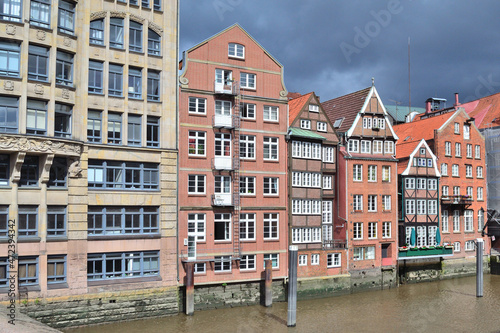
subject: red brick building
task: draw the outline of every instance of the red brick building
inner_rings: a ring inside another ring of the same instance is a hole
[[[324,102],[322,105],[339,136],[341,143],[338,154],[337,191],[338,206],[336,210],[334,238],[341,237],[341,233],[346,234],[348,247],[347,266],[351,274],[370,271],[375,275],[388,270],[392,279],[395,274],[397,255],[397,164],[395,146],[397,138],[388,119],[388,115],[377,92],[376,88],[373,86],[362,90]]]
[[[283,81],[283,66],[277,61],[243,29],[238,25],[234,25],[184,52],[184,57],[181,63],[179,113],[179,182],[178,199],[179,257],[181,284],[185,275],[184,263],[190,261],[195,263],[195,284],[218,282],[261,280],[265,259],[273,259],[273,278],[285,277],[287,273],[287,206],[286,168],[287,94]]]
[[[336,191],[335,181],[337,165],[336,161],[338,138],[330,121],[324,111],[317,96],[313,92],[291,99],[289,103],[288,158],[288,191],[289,243],[298,246],[298,277],[310,277],[335,275],[346,273],[346,262],[345,237],[335,240],[333,231],[337,226],[334,221],[336,203],[335,199]]]

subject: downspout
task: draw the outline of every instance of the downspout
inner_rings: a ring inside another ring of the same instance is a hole
[[[180,280],[179,263],[179,170],[180,172],[179,163],[179,144],[180,140],[179,133],[179,88],[179,71],[178,67],[179,59],[179,50],[180,20],[180,0],[177,0],[177,17],[176,50],[176,61],[175,65],[176,79],[175,85],[176,89],[176,136],[177,140],[176,144],[177,156],[177,171],[176,202],[176,219],[177,223],[176,228],[176,258],[177,278],[177,282],[181,281]]]

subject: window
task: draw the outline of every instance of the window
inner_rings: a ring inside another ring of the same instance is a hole
[[[189,145],[188,154],[191,156],[205,156],[206,133],[207,132],[197,131],[189,131],[188,137]]]
[[[56,83],[62,85],[73,86],[73,55],[62,51],[57,51],[56,60]]]
[[[111,64],[109,65],[108,88],[108,95],[111,96],[120,96],[120,98],[123,94],[123,66],[119,65]]]
[[[422,226],[418,226],[416,229],[416,233],[417,241],[416,245],[419,246],[426,246],[427,244],[427,231],[426,227]]]
[[[417,189],[426,189],[426,185],[427,181],[425,178],[417,178]]]
[[[89,74],[88,91],[89,93],[93,93],[102,94],[103,92],[103,63],[101,62],[89,60]]]
[[[265,104],[264,108],[263,117],[264,121],[278,121],[279,109],[277,106],[266,106]]]
[[[431,190],[437,190],[437,179],[429,179],[428,182],[428,189]]]
[[[256,89],[256,75],[254,74],[240,72],[240,88],[252,89]]]
[[[255,194],[255,177],[240,177],[240,194],[245,195],[251,195]]]
[[[457,157],[461,157],[461,144],[459,143],[455,143],[455,156]]]
[[[263,233],[264,240],[277,240],[279,237],[278,231],[279,223],[279,215],[276,213],[265,213],[264,216],[264,235]]]
[[[231,114],[232,102],[230,101],[215,100],[215,114],[217,115],[230,116]]]
[[[189,113],[206,114],[206,99],[204,98],[193,97],[189,97]]]
[[[453,213],[453,232],[460,232],[460,211],[458,210],[454,210]]]
[[[205,194],[205,175],[189,175],[188,178],[188,193],[191,194]]]
[[[37,285],[39,283],[38,278],[38,257],[19,257],[18,264],[18,280],[19,286]]]
[[[363,140],[361,142],[361,153],[363,153],[367,154],[371,153],[371,141]]]
[[[302,157],[302,143],[299,141],[292,141],[292,157]]]
[[[477,175],[475,176],[478,178],[483,178],[483,168],[482,166],[478,166],[476,170]]]
[[[243,255],[240,260],[240,271],[251,270],[255,270],[256,268],[256,256],[254,255]]]
[[[333,180],[332,176],[323,176],[323,189],[330,189],[330,191],[333,187]]]
[[[460,187],[458,186],[454,186],[453,189],[453,195],[458,196],[460,195]]]
[[[479,209],[478,212],[478,231],[482,231],[484,227],[484,211],[481,209]]]
[[[454,247],[454,252],[458,252],[462,251],[460,249],[460,242],[457,242],[453,243]]]
[[[117,18],[113,17],[111,18],[110,19],[110,42],[109,42],[111,47],[118,48],[123,48],[124,46],[123,41],[124,43],[124,20],[121,18]]]
[[[147,97],[148,101],[160,101],[160,72],[156,71],[148,70],[147,89]]]
[[[442,163],[441,166],[441,175],[444,176],[448,176],[448,165],[446,163]]]
[[[47,206],[47,237],[54,236],[61,236],[66,235],[66,207],[62,206]]]
[[[417,215],[425,215],[426,213],[426,200],[417,200]]]
[[[29,45],[28,64],[28,78],[34,80],[48,82],[48,65],[49,49],[44,47],[33,45]]]
[[[29,134],[42,135],[46,135],[47,129],[47,102],[35,100],[28,99],[27,104],[27,112],[26,133]]]
[[[454,134],[460,134],[460,127],[459,123],[455,122],[454,125]]]
[[[464,213],[464,231],[467,232],[472,232],[473,230],[473,211],[471,210],[465,210]]]
[[[368,211],[371,212],[376,212],[377,210],[377,195],[368,195]]]
[[[59,31],[65,33],[70,34],[74,34],[75,11],[75,4],[71,2],[62,0],[58,2],[59,4],[58,27]]]
[[[300,127],[303,129],[311,129],[311,122],[312,121],[308,120],[301,119],[300,122]]]
[[[377,237],[377,223],[375,222],[369,222],[368,225],[368,238],[371,239],[376,239]]]
[[[355,140],[351,139],[348,142],[348,151],[351,152],[358,153],[359,151],[359,140]]]
[[[459,177],[459,168],[458,164],[453,164],[452,167],[452,176],[457,177]]]
[[[356,164],[354,165],[353,166],[353,180],[356,181],[362,181],[362,165]]]
[[[431,215],[437,215],[437,201],[435,200],[428,200],[428,214]]]
[[[271,260],[272,262],[272,268],[279,268],[279,254],[275,253],[277,254],[264,254],[263,258],[264,262],[264,266],[266,260]],[[264,267],[265,269],[265,266]]]
[[[245,159],[255,159],[255,150],[256,138],[255,136],[247,135],[240,135],[240,158]]]
[[[301,266],[306,266],[307,264],[307,257],[309,256],[305,255],[299,255],[298,258],[298,265]]]
[[[449,195],[449,186],[445,185],[443,186],[442,187],[442,196],[444,197],[448,197]]]
[[[205,241],[205,233],[206,227],[205,229],[206,219],[206,214],[188,214],[188,236],[192,236],[195,237],[196,241]]]
[[[302,210],[302,200],[297,199],[293,199],[292,202],[292,214],[301,214]]]
[[[150,29],[148,29],[148,53],[149,55],[160,56],[161,54],[161,36],[154,31]]]
[[[292,186],[301,186],[302,184],[302,173],[300,172],[292,172]]]
[[[241,215],[240,213],[239,230],[239,236],[240,240],[255,240],[255,225],[256,221],[254,213],[242,213]]]
[[[3,0],[0,4],[1,4],[0,9],[0,19],[3,20],[18,22],[21,22],[22,13],[21,10],[21,0]]]
[[[334,163],[334,147],[323,147],[323,162],[328,163]]]
[[[158,117],[151,116],[147,116],[147,122],[146,127],[147,131],[146,136],[146,143],[147,147],[159,147],[159,135],[160,131],[159,130],[160,126],[159,124],[160,118]]]
[[[47,258],[47,283],[50,284],[66,282],[66,255],[48,255]]]
[[[256,105],[254,104],[241,103],[240,113],[242,118],[249,119],[255,119],[255,115]]]
[[[391,195],[382,195],[382,207],[384,211],[390,211],[391,209]]]
[[[475,247],[475,242],[472,240],[470,240],[465,242],[465,251],[474,251]]]
[[[445,142],[445,156],[451,156],[451,142],[447,142],[449,141]]]
[[[230,157],[231,155],[231,134],[216,133],[215,138],[215,156],[221,156]]]
[[[89,206],[87,218],[88,226],[87,230],[89,235],[121,235],[142,234],[159,233],[159,218],[158,207],[138,206],[117,207],[109,206],[104,207],[98,206]]]
[[[382,238],[391,238],[391,222],[383,222],[382,225]]]
[[[405,202],[405,214],[408,215],[414,215],[415,213],[415,200],[410,200],[406,199]]]
[[[139,252],[120,252],[97,254],[88,254],[87,259],[87,280],[103,280],[147,276],[155,276],[159,275],[159,251],[143,251]]]
[[[427,159],[427,167],[431,168],[433,166],[433,162],[432,159]]]
[[[481,157],[481,147],[479,145],[475,145],[475,157],[476,159],[480,159]]]
[[[376,182],[377,180],[377,166],[375,165],[369,165],[368,168],[368,181],[371,182]]]
[[[194,263],[194,273],[197,274],[201,274],[206,273],[206,263]]]
[[[153,0],[153,6],[154,10],[161,10],[161,0]]]
[[[354,223],[353,224],[353,239],[359,240],[363,239],[363,223],[361,222],[356,222]]]
[[[326,122],[322,122],[318,121],[317,124],[317,131],[326,132],[327,132],[327,124]]]
[[[477,190],[477,200],[484,200],[483,195],[483,187],[478,187]]]
[[[320,258],[319,254],[311,254],[311,265],[319,265],[319,262]]]
[[[364,117],[363,120],[363,128],[367,129],[371,129],[372,127],[372,118],[370,117]]]
[[[418,158],[417,160],[418,162],[418,166],[421,167],[426,167],[426,159],[424,158]]]
[[[62,157],[55,157],[52,163],[49,174],[49,180],[47,185],[49,188],[54,187],[66,187],[66,180],[68,167],[66,158]]]
[[[140,68],[129,67],[129,82],[128,94],[129,98],[135,99],[139,99],[142,98],[142,73]]]
[[[214,240],[219,241],[227,241],[231,240],[231,214],[227,213],[221,214],[223,213],[218,213],[214,214]]]
[[[279,178],[273,177],[264,177],[263,185],[263,194],[266,195],[278,195],[279,191],[278,182],[279,184]]]
[[[333,205],[332,201],[323,201],[322,204],[322,223],[324,224],[328,224],[332,223],[333,219],[332,217],[333,215]]]
[[[319,112],[319,107],[318,105],[310,104],[309,105],[309,111],[312,112]]]
[[[159,183],[159,165],[151,163],[125,162],[115,161],[89,160],[88,165],[88,186],[92,188],[115,188],[125,190],[154,190],[158,189]]]
[[[142,0],[142,7],[145,8],[150,8],[150,0]]]
[[[341,126],[344,119],[345,118],[339,118],[337,119],[336,119],[333,125],[333,127],[337,129],[337,128],[341,128],[339,127]]]
[[[6,154],[0,154],[0,186],[7,186],[9,185],[10,175],[10,156]]]
[[[8,260],[11,258],[4,257],[0,259],[0,287],[8,287],[9,285],[9,273],[10,269],[9,268],[11,260]]]
[[[121,144],[121,127],[122,123],[121,114],[117,113],[108,113],[108,143],[111,144]]]
[[[463,136],[464,140],[469,140],[470,138],[470,125],[464,125],[463,128]]]
[[[234,57],[243,59],[245,56],[245,48],[243,45],[235,43],[229,43],[228,46],[228,56],[230,57]]]
[[[87,125],[87,141],[91,142],[100,143],[101,141],[101,111],[88,110]]]
[[[466,157],[468,158],[472,158],[472,144],[467,144],[466,147]]]
[[[142,52],[142,24],[139,23],[134,21],[130,21],[129,24],[129,50],[131,51],[138,52]]]
[[[341,254],[339,253],[328,253],[327,256],[327,266],[328,268],[335,267],[341,267]]]
[[[449,214],[447,210],[444,210],[442,213],[442,232],[445,233],[449,232]]]
[[[139,115],[135,115],[129,114],[128,117],[128,145],[135,146],[140,146],[141,144],[141,116]]]
[[[405,178],[405,189],[415,189],[415,178]]]
[[[357,261],[358,260],[371,260],[375,259],[375,247],[373,246],[370,246],[366,247],[354,247],[353,250],[353,260]]]
[[[378,140],[374,140],[376,141],[373,141],[373,153],[376,154],[382,154],[383,150],[382,152],[383,146],[383,142]]]
[[[213,258],[215,259],[214,263],[214,271],[217,272],[227,272],[231,271],[231,256],[217,256]]]
[[[104,45],[104,19],[97,19],[99,20],[94,20],[90,22],[90,44],[100,45]]]
[[[466,177],[471,178],[472,178],[472,165],[466,165]]]
[[[227,194],[231,193],[231,177],[229,176],[215,176],[215,182],[214,193],[221,194]]]
[[[55,105],[54,134],[55,137],[60,137],[71,138],[71,123],[72,107],[68,105],[65,105],[57,103]]]
[[[19,182],[19,186],[38,186],[39,170],[39,160],[38,156],[26,155],[23,163],[21,169],[21,177]]]
[[[20,45],[15,42],[7,41],[0,41],[0,75],[14,77],[18,77],[20,72]]]
[[[19,222],[18,229],[18,233],[19,237],[30,236],[38,236],[38,208],[35,206],[19,206],[18,213],[18,218]]]
[[[362,211],[363,209],[363,195],[353,195],[353,210],[356,211]]]
[[[264,160],[278,160],[278,138],[274,137],[264,137],[264,138],[263,150]]]

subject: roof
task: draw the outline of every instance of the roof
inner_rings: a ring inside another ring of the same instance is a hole
[[[357,115],[363,107],[370,91],[371,87],[329,100],[322,103],[321,104],[332,124],[339,118],[344,118],[344,119],[340,127],[336,130],[339,132],[347,132],[351,127]]]
[[[289,100],[288,104],[289,106],[289,125],[290,127],[303,108],[305,104],[313,93],[312,92],[301,96],[300,97]]]
[[[292,127],[291,129],[290,127],[289,135],[292,136],[304,137],[305,138],[320,140],[326,140],[326,138],[312,131],[308,130],[301,129]]]
[[[402,146],[403,152],[410,149],[409,146],[405,149],[403,145],[413,142],[419,142],[423,139],[427,141],[434,138],[434,130],[438,129],[451,117],[456,113],[453,112],[448,112],[443,114],[421,120],[414,120],[413,122],[396,125],[393,128],[399,138],[396,144],[396,149],[398,158],[405,155],[400,155],[399,150]]]
[[[406,116],[410,113],[409,110],[409,106],[391,105],[384,104],[385,107],[390,116],[398,122],[405,122],[406,120]],[[411,107],[411,112],[416,112],[420,114],[425,112],[425,108],[415,107]]]
[[[475,118],[475,123],[478,128],[481,129],[498,126],[500,125],[500,93],[495,94],[481,98],[480,99],[459,105],[461,107],[463,107],[469,116]]]

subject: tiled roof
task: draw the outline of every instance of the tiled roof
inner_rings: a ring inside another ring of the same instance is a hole
[[[301,96],[302,96],[302,94],[297,92],[288,92],[287,96],[289,100],[297,98]]]
[[[500,93],[481,98],[477,100],[459,105],[459,107],[463,107],[470,117],[475,118],[475,123],[478,128],[481,129],[498,126],[500,126]]]
[[[326,138],[312,131],[293,127],[291,128],[290,129],[290,136],[295,136],[313,139],[326,140]]]
[[[434,138],[434,130],[439,129],[449,118],[455,114],[454,112],[449,112],[436,116],[427,118],[422,120],[418,120],[408,123],[396,125],[393,128],[395,132],[399,139],[396,144],[397,155],[400,156],[398,151],[400,146],[412,142],[419,142],[423,139],[427,141]]]
[[[309,100],[309,97],[313,94],[312,92],[301,96],[300,97],[289,100],[288,104],[289,106],[289,126],[291,126],[300,112],[303,108],[305,103]]]
[[[362,90],[349,94],[326,101],[321,104],[330,120],[332,124],[339,118],[344,118],[344,119],[341,125],[337,130],[339,132],[347,132],[352,125],[357,115],[361,110],[372,87],[369,87]]]

